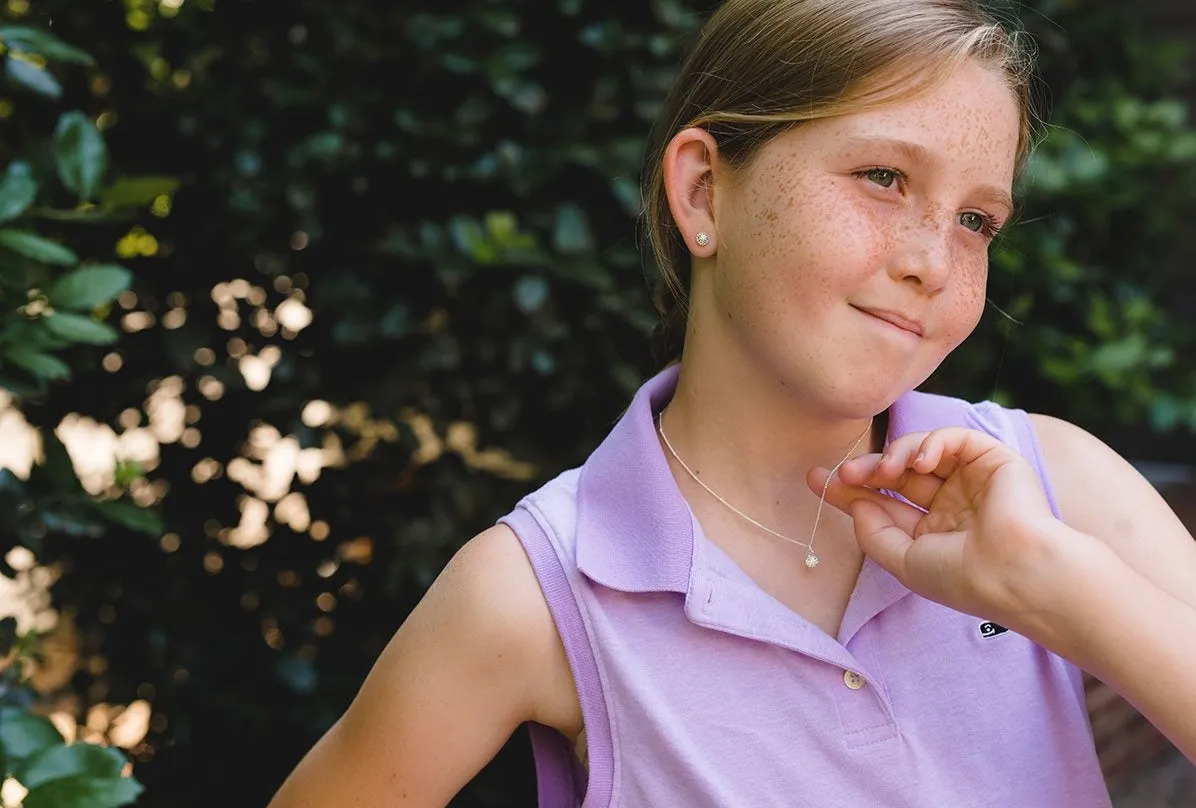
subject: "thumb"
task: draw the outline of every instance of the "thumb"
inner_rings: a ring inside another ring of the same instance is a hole
[[[850,513],[853,519],[856,537],[861,549],[879,565],[903,583],[908,583],[906,565],[907,555],[914,543],[909,533],[899,528],[889,513],[877,504],[860,498],[849,505]]]

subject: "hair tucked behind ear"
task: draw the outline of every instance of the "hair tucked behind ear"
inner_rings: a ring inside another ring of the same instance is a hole
[[[663,155],[673,135],[690,126],[704,127],[716,140],[720,159],[731,168],[743,168],[769,140],[802,122],[874,109],[911,96],[940,80],[970,58],[1003,72],[1021,110],[1020,164],[1028,150],[1033,117],[1030,89],[1033,55],[1024,35],[1004,28],[984,12],[976,0],[726,0],[708,21],[673,83],[649,140],[643,180],[644,227],[660,273],[653,298],[661,319],[653,338],[658,359],[664,365],[681,357],[687,321],[690,254],[673,221],[664,187]]]
[[[680,358],[684,343],[687,324],[687,294],[678,294],[662,279],[655,285],[653,301],[660,318],[652,334],[652,345],[654,357],[661,366],[666,365]]]

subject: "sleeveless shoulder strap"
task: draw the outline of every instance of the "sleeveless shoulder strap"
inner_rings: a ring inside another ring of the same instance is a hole
[[[927,431],[947,426],[962,426],[982,431],[1017,449],[1037,473],[1052,511],[1060,519],[1058,503],[1047,473],[1035,431],[1026,411],[1018,409],[1008,409],[990,401],[973,404],[959,398],[915,392],[908,394],[894,414],[893,435]]]
[[[1023,456],[1035,469],[1042,484],[1048,502],[1055,517],[1061,519],[1061,513],[1053,487],[1050,481],[1036,433],[1027,413],[1023,410],[1001,408],[992,403],[991,407],[1001,409],[1008,417],[1012,425],[1014,442]]]
[[[534,505],[525,502],[499,521],[515,532],[531,562],[564,647],[578,693],[585,728],[589,762],[588,776],[566,738],[554,729],[535,723],[529,725],[536,771],[539,808],[604,808],[609,804],[613,788],[613,742],[608,711],[602,691],[599,669],[581,610],[556,547],[548,535],[546,525],[533,512]]]

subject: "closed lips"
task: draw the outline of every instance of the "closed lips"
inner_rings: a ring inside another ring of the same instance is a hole
[[[899,313],[887,310],[862,307],[855,307],[859,310],[867,314],[918,336],[924,335],[924,329],[920,323]]]

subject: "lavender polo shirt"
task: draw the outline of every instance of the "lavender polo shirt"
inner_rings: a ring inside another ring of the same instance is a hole
[[[917,596],[869,560],[865,562],[837,637],[828,636],[764,592],[702,533],[668,468],[655,435],[653,419],[676,387],[677,369],[670,367],[645,384],[612,432],[581,468],[566,472],[523,500],[503,521],[517,532],[536,571],[573,669],[586,729],[590,770],[582,769],[565,739],[549,728],[532,725],[541,808],[884,806],[888,808],[1099,808],[1111,805],[1093,746],[1078,669],[1016,633]],[[969,425],[1016,446],[1042,474],[1041,457],[1024,412],[912,392],[892,407],[888,438],[945,425]]]

